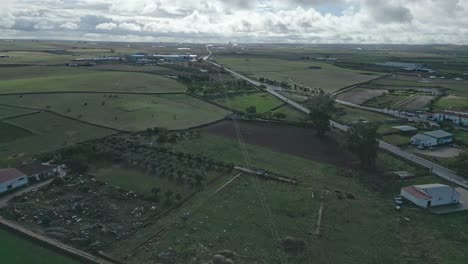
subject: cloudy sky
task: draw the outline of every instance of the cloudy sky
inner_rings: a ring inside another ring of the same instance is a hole
[[[0,0],[0,38],[80,39],[85,40],[206,42],[269,42],[326,43],[406,43],[410,44],[437,43],[468,44],[468,0],[266,0],[75,0]]]

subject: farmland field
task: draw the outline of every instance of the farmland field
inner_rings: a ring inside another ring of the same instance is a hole
[[[398,103],[406,101],[409,98],[408,95],[394,94],[387,94],[381,96],[375,97],[367,101],[363,104],[365,106],[379,108],[387,108],[394,109]]]
[[[27,155],[36,154],[53,150],[79,142],[90,139],[102,137],[115,133],[115,131],[88,125],[49,113],[44,112],[40,113],[7,120],[9,123],[36,133],[30,133],[22,132],[25,136],[14,140],[2,143],[0,147],[0,158],[6,158],[12,155]],[[16,134],[20,132],[13,132]]]
[[[387,135],[382,138],[382,140],[393,145],[399,146],[408,145],[410,142],[410,137],[406,136],[398,135]]]
[[[363,103],[372,98],[381,96],[387,92],[386,90],[368,89],[358,88],[356,88],[351,90],[344,93],[338,94],[337,99],[349,102],[355,104],[359,105]]]
[[[247,107],[251,106],[255,106],[257,113],[263,113],[268,111],[283,104],[283,102],[268,93],[259,93],[253,94],[241,95],[229,97],[227,101],[225,97],[218,98],[212,101],[239,111],[245,112]]]
[[[415,96],[410,96],[409,98],[394,105],[394,107],[398,108],[398,109],[414,111],[417,110],[424,110],[430,103],[435,97],[434,96],[426,95],[413,95]]]
[[[17,116],[27,114],[35,112],[33,111],[35,110],[24,109],[13,107],[4,106],[0,105],[0,120],[3,119]]]
[[[13,96],[0,96],[0,103],[5,103],[13,104],[17,106],[27,106],[42,109],[47,109],[57,113],[89,122],[117,129],[130,131],[145,130],[146,128],[163,127],[170,129],[183,129],[215,121],[223,118],[229,113],[227,111],[189,96],[183,94],[179,95],[140,95],[84,94],[41,94],[39,95],[23,95],[20,99],[17,95]]]
[[[131,72],[97,71],[78,69],[64,69],[62,68],[49,70],[49,68],[26,67],[28,68],[17,68],[21,71],[27,71],[31,69],[31,73],[27,73],[23,76],[16,74],[17,78],[5,77],[0,78],[0,93],[48,92],[67,91],[87,91],[110,92],[150,92],[154,93],[167,92],[183,92],[187,89],[184,85],[172,79],[152,74]],[[5,75],[12,71],[11,69],[6,69]],[[2,69],[0,67],[0,74]]]
[[[307,115],[287,105],[286,105],[272,112],[275,113],[282,113],[286,115],[285,121],[299,122],[304,122],[308,117]]]
[[[304,128],[286,125],[268,124],[257,122],[238,122],[241,134],[246,143],[257,146],[268,148],[274,151],[290,154],[309,159],[332,164],[339,166],[352,166],[354,160],[349,152],[343,151],[337,143],[331,139],[327,138],[320,138],[316,136],[316,131],[309,128]],[[231,121],[225,121],[200,129],[204,132],[212,135],[219,136],[235,140],[237,136],[234,125]]]
[[[2,263],[15,264],[23,264],[27,263],[42,264],[76,264],[80,263],[79,261],[66,256],[39,245],[37,243],[33,242],[0,228],[0,246],[2,254]]]
[[[339,105],[338,108],[339,110],[343,111],[344,114],[337,117],[337,120],[345,123],[348,124],[359,121],[380,122],[390,122],[397,121],[398,119],[390,116],[374,112],[362,110],[360,109]]]
[[[13,52],[2,52],[3,55],[11,56],[8,58],[0,58],[0,64],[22,64],[43,65],[48,65],[63,64],[77,58],[71,55],[60,55],[51,53],[41,52],[19,51],[15,51]]]
[[[435,104],[435,108],[439,110],[449,110],[468,111],[468,97],[447,96],[447,97],[440,98]]]
[[[0,122],[0,143],[4,143],[16,140],[25,137],[29,136],[33,133],[29,131],[19,127],[4,122]]]
[[[350,85],[367,81],[378,77],[382,74],[357,71],[341,68],[325,63],[310,61],[312,62],[293,61],[274,59],[238,57],[226,57],[216,56],[216,60],[220,63],[231,69],[258,79],[262,77],[278,81],[293,82],[308,86],[314,89],[320,88],[327,92],[333,92],[342,88]]]
[[[401,187],[400,182],[386,187],[391,190],[389,194],[382,196],[370,191],[352,177],[344,177],[345,173],[334,167],[260,147],[247,145],[246,149],[250,157],[250,165],[259,167],[298,178],[301,186],[293,186],[262,180],[256,180],[247,175],[243,175],[213,197],[209,196],[209,191],[194,197],[191,201],[169,215],[153,226],[149,226],[136,234],[131,241],[119,241],[111,253],[122,258],[129,253],[128,246],[150,239],[144,246],[133,252],[127,260],[130,264],[148,262],[154,257],[154,252],[160,252],[170,247],[175,257],[174,262],[186,263],[188,258],[196,258],[206,262],[216,252],[226,249],[235,252],[235,263],[276,263],[281,258],[290,263],[309,263],[312,259],[317,262],[344,263],[358,263],[365,259],[370,259],[378,263],[392,263],[403,259],[408,262],[425,263],[418,261],[428,253],[424,248],[432,245],[431,257],[443,259],[445,263],[457,263],[467,258],[462,244],[453,241],[450,236],[460,232],[460,228],[438,229],[448,222],[457,225],[464,219],[464,214],[452,215],[442,218],[425,213],[413,207],[398,212],[394,210],[391,195]],[[179,142],[175,148],[187,152],[198,153],[229,162],[240,163],[245,159],[236,141],[202,133],[201,139]],[[307,245],[301,254],[285,254],[278,242],[288,236],[300,239]],[[315,236],[318,209],[322,195],[325,214],[320,230],[321,236]],[[391,169],[410,169],[402,165],[400,160],[387,156],[386,163],[394,165]],[[187,211],[193,212],[190,219],[181,223],[177,220]],[[164,230],[162,226],[171,227],[170,231],[151,239],[152,235]],[[333,249],[345,247],[359,253],[351,254]],[[425,177],[417,180],[419,184],[433,181],[434,177]],[[441,250],[433,245],[449,245],[452,251]],[[404,223],[398,220],[404,217],[412,220]],[[423,234],[428,231],[434,232],[429,238]],[[375,236],[388,238],[384,240],[374,240]],[[254,227],[257,232],[248,232]],[[263,250],[252,250],[253,246]],[[358,250],[364,247],[369,250]]]

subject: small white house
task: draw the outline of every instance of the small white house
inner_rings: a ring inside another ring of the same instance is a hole
[[[28,178],[25,174],[18,170],[13,168],[3,168],[5,169],[0,169],[0,193],[2,193],[22,186],[27,184],[28,182]]]
[[[424,185],[418,185],[408,186],[401,189],[401,196],[417,205],[421,207],[426,208],[434,206],[447,205],[459,203],[460,193],[450,186],[441,184],[428,184]]]

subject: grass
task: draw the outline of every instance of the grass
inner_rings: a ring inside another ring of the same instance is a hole
[[[24,129],[7,123],[1,122],[0,123],[0,143],[4,143],[16,140],[25,137],[32,135],[33,134],[29,131]]]
[[[13,52],[3,52],[0,54],[11,56],[8,58],[0,58],[0,64],[27,64],[48,65],[63,64],[73,60],[77,57],[70,55],[61,55],[50,53],[45,52],[29,51],[15,51]]]
[[[298,111],[291,107],[287,105],[286,105],[272,112],[275,113],[282,113],[286,115],[286,118],[283,120],[294,122],[304,122],[308,117],[307,115],[303,113]]]
[[[268,111],[282,104],[282,101],[271,95],[267,93],[259,93],[255,94],[251,94],[235,96],[229,98],[228,102],[225,97],[219,98],[214,100],[214,102],[218,103],[227,107],[231,107],[231,108],[236,110],[245,112],[248,107],[252,106],[256,106],[257,113],[263,113]]]
[[[444,97],[439,99],[434,105],[436,109],[441,110],[453,110],[464,111],[468,111],[468,97],[454,97],[448,96],[450,97]]]
[[[347,124],[350,124],[354,122],[364,121],[373,122],[380,122],[389,121],[391,122],[399,120],[390,116],[374,112],[362,110],[361,109],[353,108],[341,105],[338,108],[344,111],[344,115],[341,116],[336,119]]]
[[[79,261],[63,255],[35,243],[3,229],[0,229],[0,246],[2,254],[2,263],[15,264],[26,264],[30,263],[41,264],[76,264],[80,263]]]
[[[400,146],[408,145],[410,142],[410,137],[396,134],[392,135],[388,135],[383,137],[382,140],[393,145]]]
[[[180,194],[184,197],[188,195],[194,189],[190,189],[187,185],[176,184],[175,181],[170,181],[166,178],[157,177],[135,169],[129,169],[121,167],[117,165],[105,167],[97,170],[96,175],[97,179],[119,187],[125,190],[133,191],[136,193],[141,194],[150,199],[153,195],[151,190],[156,187],[161,188],[161,196],[167,191],[170,190],[176,194]]]
[[[49,110],[57,113],[93,123],[117,129],[129,131],[137,131],[155,127],[164,127],[170,129],[183,129],[215,121],[223,118],[229,113],[227,111],[189,96],[183,94],[179,95],[130,95],[82,94],[42,94],[40,95],[24,95],[21,99],[17,96],[0,96],[0,102]]]
[[[23,76],[19,74],[14,74],[18,78],[0,80],[0,93],[15,93],[38,92],[77,91],[87,91],[110,92],[114,91],[127,92],[150,92],[154,93],[169,92],[183,92],[187,89],[184,85],[172,79],[152,74],[132,72],[100,71],[83,70],[74,68],[70,70],[61,68],[53,70],[49,73],[47,68],[33,68],[30,74],[27,73]],[[28,71],[29,67],[21,70]],[[11,70],[6,70],[7,75]],[[0,67],[0,74],[2,69]]]
[[[468,234],[468,230],[462,225],[467,213],[449,215],[442,217],[431,215],[408,204],[400,211],[394,210],[391,193],[383,195],[369,190],[353,177],[345,177],[345,173],[334,167],[258,147],[247,145],[250,165],[297,177],[300,183],[296,186],[255,179],[248,175],[243,175],[214,196],[209,196],[210,190],[195,196],[192,200],[151,226],[139,232],[129,241],[120,241],[111,252],[121,257],[127,255],[129,246],[147,239],[167,226],[179,222],[168,232],[135,251],[128,260],[130,264],[147,262],[154,258],[154,252],[163,252],[170,250],[177,258],[176,263],[184,263],[196,257],[202,263],[208,262],[215,253],[225,249],[236,251],[235,263],[279,263],[281,258],[283,262],[300,264],[313,262],[322,263],[362,263],[363,258],[368,263],[426,263],[426,259],[434,257],[450,264],[461,263],[468,259],[463,242]],[[200,139],[179,142],[174,148],[182,151],[201,154],[229,162],[243,163],[244,157],[236,141],[202,134]],[[298,255],[286,255],[279,245],[279,240],[287,236],[297,237],[306,243],[305,251]],[[393,170],[418,170],[398,159],[382,152],[379,156]],[[324,214],[321,227],[321,236],[313,235],[320,203],[319,194],[323,194]],[[336,192],[352,194],[357,200],[339,199]],[[189,210],[193,213],[189,220],[181,222],[179,217]],[[416,182],[433,182],[434,178],[423,177]],[[400,185],[396,184],[392,193],[398,193]],[[344,247],[348,250],[336,250]],[[371,177],[381,177],[377,174]]]
[[[0,120],[2,119],[9,118],[35,112],[32,110],[24,109],[12,107],[4,106],[0,105]]]
[[[457,143],[460,143],[464,145],[468,146],[468,131],[459,130],[455,130],[454,135],[455,133],[455,139]]]
[[[23,130],[24,137],[18,138],[5,142],[0,145],[0,158],[7,158],[13,155],[31,155],[50,151],[82,141],[106,136],[115,133],[115,131],[85,124],[52,114],[45,112],[40,113],[12,119],[8,120],[8,123],[35,132],[28,135]]]
[[[342,88],[350,85],[367,81],[380,76],[382,74],[360,71],[356,71],[337,67],[330,64],[312,61],[305,62],[303,61],[294,61],[278,59],[239,57],[215,56],[215,59],[220,63],[236,71],[249,75],[254,78],[258,79],[262,77],[278,81],[284,81],[290,83],[291,80],[296,83],[308,86],[312,88],[320,88],[327,92],[333,92]],[[321,67],[321,69],[311,69],[312,65],[314,67]],[[366,75],[360,73],[367,73],[373,75]]]

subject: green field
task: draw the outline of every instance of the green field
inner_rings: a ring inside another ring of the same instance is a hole
[[[383,137],[382,140],[393,145],[400,146],[408,145],[410,142],[410,138],[409,136],[405,136],[394,134],[396,135],[388,135]]]
[[[19,139],[25,137],[32,135],[33,133],[29,131],[24,129],[7,123],[1,122],[0,123],[0,143],[5,143]]]
[[[455,138],[456,142],[461,143],[464,145],[468,146],[468,131],[459,130],[455,130],[454,135],[455,133]]]
[[[76,264],[81,263],[77,260],[72,259],[61,254],[39,245],[38,244],[2,229],[0,229],[0,243],[2,263],[9,264]]]
[[[341,105],[340,104],[337,108],[343,110],[345,114],[337,118],[337,120],[343,122],[347,124],[352,124],[350,123],[361,121],[376,122],[395,121],[399,119],[390,116],[374,112],[362,110],[361,109],[353,108]]]
[[[51,53],[43,52],[21,51],[16,51],[12,52],[3,52],[0,54],[10,56],[9,58],[0,58],[0,64],[23,64],[44,65],[48,65],[63,64],[75,59],[76,57],[69,55],[60,55]]]
[[[157,177],[157,176],[145,173],[140,170],[123,168],[117,165],[105,167],[97,170],[96,175],[97,179],[119,187],[125,190],[133,191],[136,193],[141,194],[149,198],[153,196],[151,190],[156,187],[161,189],[163,193],[170,190],[185,197],[194,190],[185,185],[178,184],[174,181],[171,181],[166,178]]]
[[[435,108],[439,110],[453,110],[464,111],[468,111],[468,97],[459,97],[447,96],[449,97],[444,97],[438,100],[435,104]]]
[[[259,58],[237,57],[215,56],[215,59],[220,63],[234,70],[245,74],[257,79],[262,77],[278,81],[284,81],[290,83],[291,80],[296,83],[308,86],[315,89],[320,88],[327,92],[333,92],[342,88],[350,85],[367,81],[378,77],[382,74],[357,71],[337,67],[330,64],[312,61],[309,62]],[[309,67],[321,67],[321,69],[312,69]],[[368,73],[373,75],[360,74],[362,73]]]
[[[35,112],[33,111],[35,110],[24,109],[12,107],[4,106],[0,105],[0,120],[3,119],[17,116],[27,114]]]
[[[307,115],[303,113],[298,111],[291,107],[287,105],[286,105],[272,112],[275,113],[282,113],[286,115],[285,121],[297,122],[304,122],[308,117]]]
[[[257,113],[263,113],[268,111],[282,104],[282,101],[271,95],[267,93],[260,93],[256,94],[252,94],[233,96],[228,98],[228,100],[224,97],[218,98],[212,101],[233,109],[240,111],[245,112],[247,107],[252,106],[256,106]]]
[[[248,175],[243,175],[214,196],[209,195],[210,191],[198,194],[189,202],[157,223],[138,232],[131,240],[118,242],[111,253],[122,258],[128,253],[128,248],[158,232],[165,226],[179,222],[171,231],[147,244],[133,253],[128,260],[130,264],[150,262],[154,253],[169,249],[179,257],[175,263],[184,263],[195,257],[203,262],[209,262],[212,255],[224,249],[236,252],[235,263],[280,263],[279,258],[285,263],[350,263],[425,263],[427,258],[436,258],[447,264],[463,263],[468,257],[463,242],[468,230],[459,227],[465,221],[466,213],[447,215],[442,217],[429,214],[408,204],[400,211],[395,211],[392,199],[393,194],[398,192],[402,184],[398,183],[386,186],[390,191],[386,193],[377,193],[369,190],[355,178],[348,176],[338,168],[253,146],[247,145],[250,165],[297,177],[300,185],[296,186],[255,179]],[[199,139],[179,142],[174,148],[181,151],[201,154],[228,162],[243,163],[244,159],[236,141],[204,134]],[[305,251],[297,255],[285,255],[278,241],[288,235],[306,242]],[[412,166],[384,153],[383,158],[390,169],[406,169],[412,171]],[[322,195],[324,212],[319,236],[314,235]],[[423,177],[403,184],[432,182],[438,179],[431,177]],[[193,213],[189,220],[180,223],[180,216],[189,211]],[[380,172],[368,177],[382,177]],[[346,198],[350,193],[355,199]]]
[[[4,69],[0,68],[0,76],[4,75],[12,77],[0,77],[0,93],[50,92],[65,91],[70,91],[125,92],[149,92],[153,93],[168,92],[183,92],[187,89],[184,85],[172,79],[157,75],[144,73],[130,72],[102,71],[98,71],[59,67],[22,67],[18,68],[8,68]],[[10,75],[13,70],[19,71]]]
[[[102,137],[115,133],[115,131],[85,124],[49,113],[43,112],[40,113],[12,119],[8,120],[8,123],[15,125],[15,129],[10,131],[9,135],[4,136],[16,140],[11,140],[4,142],[0,145],[0,159],[8,157],[12,155],[30,155],[50,151],[79,142],[90,139]],[[25,135],[20,138],[16,138],[19,133]],[[18,127],[27,129],[18,131]],[[34,131],[35,133],[26,132],[26,130]]]
[[[123,95],[89,94],[42,94],[38,95],[23,95],[21,98],[17,96],[0,96],[0,103],[11,104],[19,106],[27,106],[42,109],[47,109],[54,112],[88,122],[122,130],[135,131],[156,127],[164,127],[170,129],[183,129],[215,121],[223,118],[229,113],[227,111],[189,96],[183,94],[179,95]]]

